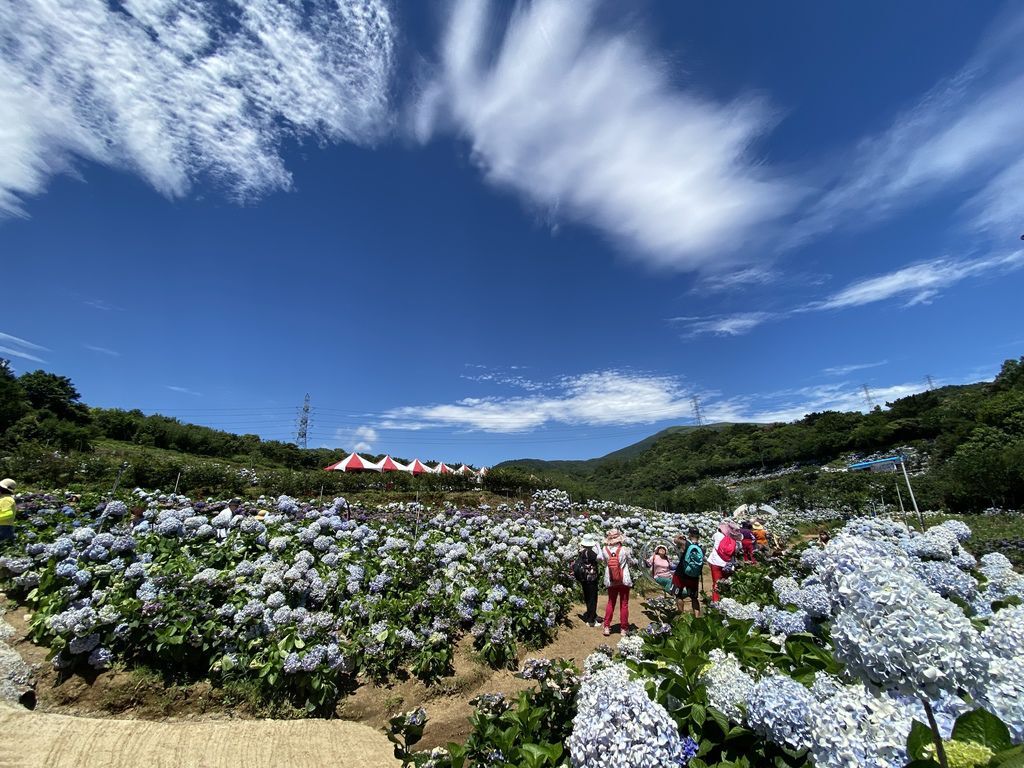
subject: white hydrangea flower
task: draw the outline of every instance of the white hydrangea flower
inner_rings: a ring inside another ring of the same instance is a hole
[[[1015,742],[1024,741],[1024,678],[1021,674],[1021,657],[1011,659],[992,657],[984,672],[971,681],[970,691],[976,705],[999,717],[1007,726]]]
[[[709,705],[724,713],[732,722],[741,723],[744,715],[741,707],[745,707],[754,686],[754,679],[745,672],[735,657],[719,649],[713,649],[709,655],[710,662],[701,675],[701,681],[705,685]]]
[[[747,711],[747,723],[751,729],[773,742],[790,746],[795,749],[805,749],[811,747],[818,724],[815,714],[815,701],[809,690],[798,682],[785,675],[772,675],[761,680],[754,685],[748,696]]]
[[[989,621],[988,627],[983,631],[981,637],[987,651],[994,656],[1008,660],[1015,660],[1024,668],[1024,606],[1011,606],[1003,609],[995,613]]]
[[[638,661],[643,659],[644,639],[639,635],[634,634],[621,638],[617,646],[617,649],[620,655],[627,659]]]
[[[978,633],[960,608],[936,594],[910,573],[866,561],[865,569],[840,576],[837,584],[843,606],[831,627],[836,658],[852,672],[868,682],[913,695],[925,694],[934,698],[942,691],[956,692],[984,670],[985,657]]]
[[[584,677],[577,698],[577,713],[573,721],[573,730],[566,743],[573,768],[604,768],[609,765],[618,768],[645,768],[685,764],[684,742],[675,723],[663,707],[649,698],[642,682],[630,679],[627,668],[621,664],[612,664]]]

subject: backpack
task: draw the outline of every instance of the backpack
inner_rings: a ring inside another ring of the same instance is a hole
[[[581,552],[577,557],[573,567],[573,573],[576,580],[581,582],[592,583],[598,581],[598,570],[596,557],[592,560],[585,557],[585,553]]]
[[[691,578],[696,578],[700,577],[703,567],[705,557],[702,549],[698,544],[691,542],[687,547],[684,554],[684,563],[683,572],[686,577]]]
[[[733,558],[736,550],[736,541],[729,536],[724,536],[717,546],[717,553],[721,559],[727,563]]]
[[[623,574],[623,568],[620,560],[620,556],[622,548],[620,545],[613,554],[609,548],[605,548],[605,552],[609,577],[609,582],[613,585],[622,584],[624,579]]]

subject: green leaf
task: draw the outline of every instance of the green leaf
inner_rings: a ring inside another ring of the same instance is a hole
[[[1007,726],[996,716],[984,710],[978,709],[966,713],[957,718],[952,733],[952,738],[957,741],[972,742],[988,747],[995,752],[1010,749],[1013,745]]]
[[[994,766],[999,766],[999,768],[1024,768],[1024,746],[1019,745],[1011,749],[999,752],[994,756],[990,764]]]
[[[908,737],[907,748],[908,755],[915,760],[924,760],[928,759],[925,750],[927,746],[933,744],[933,735],[929,727],[918,721],[914,720]]]

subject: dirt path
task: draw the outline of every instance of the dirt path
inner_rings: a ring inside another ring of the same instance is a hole
[[[534,683],[515,677],[512,671],[499,671],[489,670],[486,677],[457,695],[423,703],[430,719],[421,744],[426,748],[442,745],[450,741],[463,742],[469,733],[468,719],[473,710],[469,703],[471,699],[481,694],[499,692],[511,695],[531,687]],[[570,614],[571,626],[561,628],[555,640],[544,648],[526,653],[522,660],[533,658],[562,658],[573,660],[579,667],[587,656],[603,644],[616,645],[621,636],[617,630],[617,615],[611,636],[604,638],[601,627],[594,628],[584,624],[580,618],[585,608],[579,603]],[[630,619],[633,624],[642,627],[647,624],[647,618],[640,612],[641,597],[638,593],[631,601]],[[604,610],[604,600],[602,596],[598,608]]]
[[[333,761],[368,767],[398,765],[382,729],[390,716],[423,705],[430,719],[420,749],[464,740],[470,731],[471,699],[483,693],[502,692],[510,696],[533,685],[508,670],[493,670],[478,660],[468,637],[457,648],[454,676],[430,687],[412,678],[386,686],[364,685],[343,701],[339,709],[340,720],[268,720],[247,718],[244,711],[224,707],[208,684],[166,689],[156,684],[143,686],[131,672],[110,671],[90,681],[75,676],[58,683],[45,660],[46,650],[27,641],[27,616],[19,609],[6,616],[19,632],[13,646],[40,671],[36,711],[5,707],[0,710],[0,756],[15,760],[2,766],[97,767],[101,766],[206,767],[320,766]],[[604,637],[601,629],[583,625],[581,603],[569,615],[571,624],[561,628],[555,641],[542,649],[526,652],[522,658],[568,658],[579,664],[601,644],[615,645],[621,637],[615,623],[611,637]],[[645,626],[641,594],[634,594],[630,605],[633,625]]]
[[[319,768],[331,764],[389,768],[399,765],[384,734],[363,724],[335,720],[184,722],[173,723],[76,717],[41,713],[0,705],[0,760],[6,768],[139,768],[219,768],[223,767],[268,768]]]

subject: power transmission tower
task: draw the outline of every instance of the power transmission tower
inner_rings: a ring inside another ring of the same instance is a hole
[[[862,387],[864,394],[864,398],[867,405],[869,411],[874,409],[876,407],[875,403],[872,398],[870,390],[867,384],[863,384]]]
[[[928,390],[934,390],[935,388],[933,377],[929,374],[930,375],[926,375],[925,379],[927,383]]]
[[[299,416],[297,428],[296,445],[302,448],[307,448],[308,434],[311,422],[311,414],[310,395],[307,393],[304,398],[304,402],[299,412]]]
[[[698,396],[693,396],[691,399],[691,403],[695,422],[698,427],[700,427],[704,425],[703,415],[700,406],[700,402]]]

